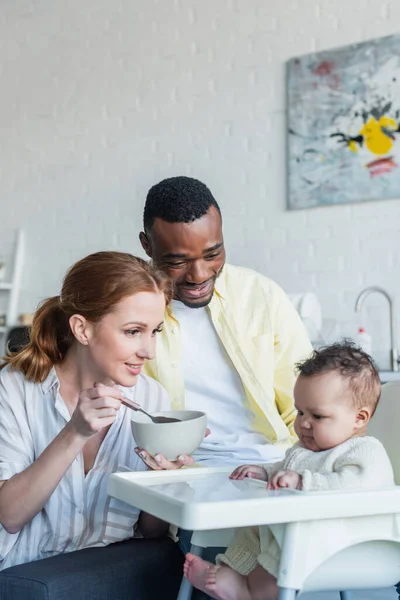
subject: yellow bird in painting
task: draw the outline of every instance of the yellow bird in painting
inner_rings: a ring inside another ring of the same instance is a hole
[[[393,146],[394,140],[394,133],[397,133],[399,129],[397,122],[392,118],[382,115],[378,121],[371,115],[359,133],[364,139],[366,147],[375,155],[383,156],[389,153]],[[358,151],[358,146],[354,141],[353,144],[349,144],[349,148],[353,151]]]
[[[365,164],[369,171],[371,177],[380,176],[384,174],[389,173],[398,166],[393,156],[390,155],[396,139],[396,134],[400,134],[400,125],[396,119],[384,114],[392,107],[390,102],[382,110],[374,109],[368,114],[364,113],[363,116],[364,123],[357,136],[351,136],[347,135],[342,132],[338,132],[331,134],[332,138],[337,138],[339,143],[349,148],[352,152],[357,154],[360,149],[364,147],[377,158]],[[395,117],[399,116],[398,110]]]
[[[381,115],[378,120],[375,116],[369,116],[360,130],[358,136],[349,136],[341,132],[331,134],[331,137],[337,137],[340,143],[346,145],[352,152],[357,153],[364,144],[369,151],[377,156],[386,156],[391,150],[395,141],[395,134],[400,133],[400,127],[395,119],[387,116]]]

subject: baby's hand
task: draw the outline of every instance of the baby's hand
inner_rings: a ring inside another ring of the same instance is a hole
[[[238,467],[234,470],[230,476],[230,479],[237,480],[242,480],[247,477],[262,480],[267,482],[267,474],[265,470],[262,466],[256,465],[243,465]]]
[[[291,470],[280,470],[271,476],[270,480],[267,486],[267,490],[276,490],[282,488],[302,489],[302,476],[296,472]]]

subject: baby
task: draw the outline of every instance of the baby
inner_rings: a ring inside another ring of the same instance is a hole
[[[249,477],[267,481],[267,489],[291,488],[299,490],[316,491],[381,487],[394,484],[392,466],[384,448],[377,439],[365,435],[368,422],[374,413],[379,400],[381,389],[380,379],[372,359],[352,342],[346,340],[313,352],[312,357],[297,366],[299,375],[294,390],[295,405],[297,412],[294,427],[300,441],[287,451],[283,461],[262,466],[245,465],[237,468],[231,475],[231,479],[238,480]],[[191,583],[217,600],[276,600],[278,596],[277,577],[279,568],[280,548],[271,530],[266,526],[239,530],[233,542],[229,545],[225,554],[217,556],[217,566],[189,553],[186,557],[184,572]]]

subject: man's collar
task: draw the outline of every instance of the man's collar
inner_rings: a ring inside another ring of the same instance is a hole
[[[221,300],[225,300],[226,296],[226,265],[224,265],[224,266],[221,273],[217,279],[215,285],[214,292]]]

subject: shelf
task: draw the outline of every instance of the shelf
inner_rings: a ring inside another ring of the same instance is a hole
[[[12,288],[12,283],[6,282],[0,282],[0,290],[11,290]]]

